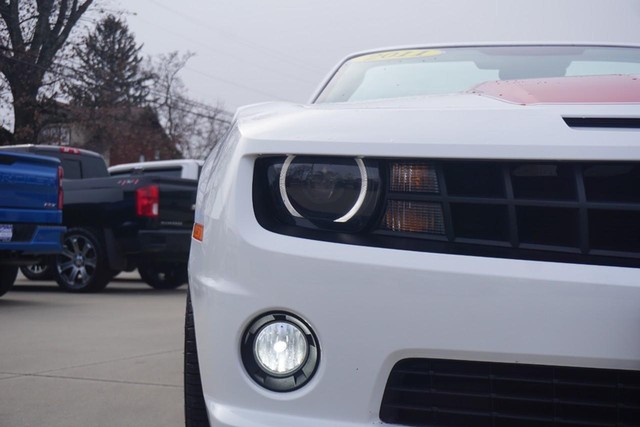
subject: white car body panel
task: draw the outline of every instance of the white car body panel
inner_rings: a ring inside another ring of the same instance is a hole
[[[640,105],[516,105],[468,94],[406,99],[325,105],[262,104],[241,109],[235,117],[235,130],[206,162],[199,185],[196,222],[204,225],[203,241],[191,241],[190,282],[204,394],[212,426],[351,426],[380,425],[379,406],[390,371],[398,360],[415,357],[640,370],[640,268],[630,268],[454,255],[339,244],[280,235],[260,227],[254,214],[252,192],[254,160],[268,154],[412,158],[554,160],[640,160],[640,140],[638,130],[596,129],[571,129],[561,117],[640,117]],[[305,387],[289,393],[276,393],[260,387],[247,375],[239,355],[242,334],[254,317],[271,310],[285,310],[304,318],[318,335],[322,356],[318,372]]]

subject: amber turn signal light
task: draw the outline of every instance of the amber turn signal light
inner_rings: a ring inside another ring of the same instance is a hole
[[[436,193],[440,192],[436,171],[433,165],[427,162],[395,162],[391,168],[391,191],[398,192],[411,192]]]
[[[444,220],[442,206],[438,203],[430,203],[392,200],[388,204],[385,216],[385,225],[387,229],[399,232],[426,233],[444,235],[445,231]]]
[[[203,240],[203,236],[204,230],[203,225],[198,223],[195,223],[193,229],[193,233],[192,235],[195,240],[201,241]]]

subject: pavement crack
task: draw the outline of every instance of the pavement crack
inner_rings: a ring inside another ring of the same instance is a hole
[[[72,380],[94,382],[98,382],[111,383],[133,385],[152,386],[172,388],[182,388],[182,385],[168,384],[159,383],[143,382],[132,381],[122,380],[106,379],[98,378],[92,378],[69,376],[57,375],[35,374],[24,374],[20,376],[28,377],[45,378],[55,379]]]
[[[70,366],[47,370],[25,375],[44,375],[65,370],[79,368],[95,366],[111,363],[132,360],[140,358],[150,357],[173,353],[178,352],[182,352],[183,350],[181,347],[180,349],[176,349],[159,352],[150,353],[124,357],[115,359],[94,362]]]
[[[24,376],[25,374],[12,373],[6,372],[0,372],[0,374],[4,375],[8,375],[7,377],[1,378],[0,377],[0,381],[17,378]]]

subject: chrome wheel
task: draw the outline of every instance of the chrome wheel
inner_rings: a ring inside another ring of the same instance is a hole
[[[38,275],[43,273],[47,270],[48,266],[45,264],[31,264],[33,265],[26,266],[25,269],[26,269],[32,273]]]
[[[94,245],[87,237],[80,235],[70,235],[65,238],[63,252],[58,258],[57,268],[60,275],[69,287],[78,289],[88,286],[90,281],[96,270],[97,262],[97,253]]]
[[[88,292],[101,290],[107,285],[111,277],[107,259],[99,235],[99,231],[86,228],[73,228],[66,233],[63,244],[63,252],[56,256],[54,272],[55,278],[61,288],[73,292]]]
[[[51,261],[49,258],[45,258],[42,262],[35,264],[28,265],[20,267],[20,270],[25,277],[31,280],[50,280],[54,278],[53,271]]]

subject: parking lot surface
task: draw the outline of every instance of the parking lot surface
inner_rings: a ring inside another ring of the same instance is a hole
[[[59,290],[54,282],[32,282],[19,275],[15,288],[0,299],[0,427],[138,426],[184,426],[182,375],[183,329],[186,286],[172,291],[158,291],[137,280],[138,275],[125,273],[119,276],[100,294],[70,294]]]

